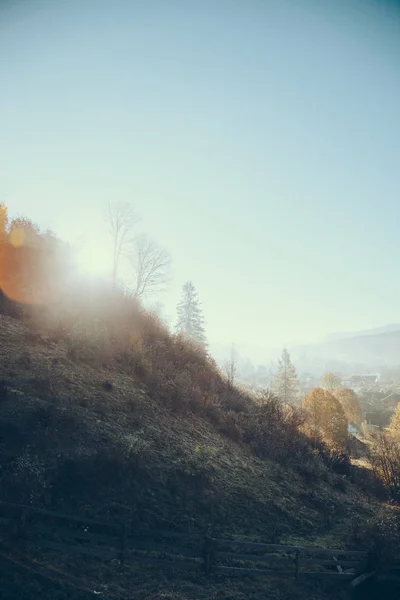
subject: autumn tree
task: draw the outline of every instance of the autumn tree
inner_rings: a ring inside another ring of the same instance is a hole
[[[55,234],[50,231],[41,232],[40,227],[28,218],[19,216],[8,222],[6,207],[0,207],[0,230],[3,234],[0,243],[0,287],[5,295],[12,301],[25,304],[48,304],[60,299],[66,290],[72,267],[71,253],[69,247],[56,238]]]
[[[389,429],[391,436],[395,439],[400,443],[400,402],[397,406],[396,410],[392,417]]]
[[[4,240],[8,233],[8,211],[7,207],[4,203],[0,203],[0,240]]]
[[[42,262],[42,257],[40,243],[40,228],[29,219],[24,217],[16,217],[9,223],[7,208],[3,205],[1,209],[1,220],[2,236],[0,263],[0,286],[6,296],[11,300],[22,303],[35,303],[39,280],[39,272]]]
[[[360,423],[362,419],[362,414],[357,394],[353,390],[349,388],[344,387],[340,387],[333,392],[335,397],[339,400],[348,421],[352,423]]]
[[[277,397],[281,399],[285,403],[295,403],[298,401],[299,393],[299,383],[295,367],[294,366],[291,361],[289,353],[285,347],[278,362],[278,367],[273,379],[273,383],[272,388]]]
[[[341,380],[334,373],[330,372],[326,372],[321,378],[320,384],[322,388],[330,392],[332,392],[341,386]]]
[[[313,438],[315,445],[319,438],[334,446],[339,446],[343,444],[347,437],[347,429],[348,425],[344,411],[340,403],[333,394],[328,391],[321,388],[314,388],[308,392],[304,399],[302,405],[306,412],[307,416],[307,422],[306,427]]]
[[[389,435],[383,431],[378,431],[371,436],[373,442],[371,450],[371,460],[374,471],[385,487],[389,495],[394,501],[398,502],[400,498],[400,441],[397,436]]]
[[[196,342],[206,346],[206,339],[204,325],[204,319],[195,287],[191,281],[187,281],[183,286],[182,297],[177,307],[177,321],[176,328],[177,332],[182,334]]]
[[[150,239],[147,235],[141,235],[135,239],[132,245],[129,256],[134,279],[133,288],[133,293],[136,298],[144,299],[142,298],[153,296],[162,291],[169,280],[170,274],[170,258],[167,252]]]
[[[119,268],[122,256],[126,254],[130,245],[134,242],[134,227],[139,220],[128,203],[120,202],[109,202],[108,207],[108,213],[107,217],[108,231],[113,243],[113,253],[112,284],[114,290],[115,290],[117,282]]]

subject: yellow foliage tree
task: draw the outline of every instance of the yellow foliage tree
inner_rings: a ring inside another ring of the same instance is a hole
[[[315,444],[318,438],[333,446],[339,446],[343,444],[347,437],[347,429],[348,425],[345,413],[340,403],[334,395],[328,391],[321,388],[313,388],[306,396],[303,401],[303,406],[307,415],[307,422],[306,427],[314,439]]]
[[[395,412],[392,417],[389,429],[390,433],[396,440],[400,442],[400,404],[398,404]]]
[[[321,378],[320,384],[322,388],[330,392],[332,392],[341,386],[341,381],[334,373],[330,372],[326,372]]]
[[[359,403],[357,394],[353,390],[349,388],[342,387],[335,390],[334,395],[339,401],[344,411],[346,417],[349,422],[354,423],[360,423],[362,419],[362,412]]]
[[[8,210],[6,205],[2,203],[0,203],[0,240],[5,238],[7,234],[8,228]]]
[[[0,290],[9,300],[19,303],[34,305],[51,303],[59,300],[66,291],[72,267],[72,257],[69,247],[56,238],[50,231],[41,233],[40,228],[28,218],[18,217],[9,222],[6,205],[0,204]]]

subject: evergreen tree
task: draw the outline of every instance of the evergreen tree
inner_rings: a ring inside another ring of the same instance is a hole
[[[183,289],[182,298],[177,307],[177,312],[178,318],[176,328],[178,332],[195,341],[205,346],[206,344],[206,339],[204,325],[204,320],[195,288],[192,282],[190,280],[184,284]]]
[[[286,348],[285,347],[278,362],[278,369],[273,380],[273,392],[285,403],[294,403],[298,402],[299,396],[299,382],[297,376],[296,370],[291,361],[290,356]]]

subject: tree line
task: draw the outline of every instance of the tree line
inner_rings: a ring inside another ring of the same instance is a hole
[[[0,204],[0,287],[3,293],[15,301],[30,304],[52,302],[64,293],[71,279],[75,265],[72,249],[61,241],[49,230],[43,231],[29,219],[22,216],[9,220],[7,206]],[[331,373],[327,373],[322,377],[320,387],[310,390],[304,399],[300,399],[298,376],[288,351],[284,349],[278,363],[270,391],[285,405],[301,405],[307,415],[306,424],[307,432],[314,441],[321,439],[333,445],[343,443],[347,436],[348,423],[357,423],[362,418],[357,396],[352,390],[342,387],[337,377]],[[119,275],[122,260],[128,261],[133,277],[128,293],[139,300],[161,293],[169,280],[170,258],[167,252],[145,235],[136,233],[136,226],[139,220],[128,203],[109,203],[107,215],[108,231],[112,241],[112,263],[111,286],[114,291],[121,286]],[[176,331],[202,347],[207,348],[204,316],[196,288],[191,280],[183,284],[181,298],[177,306]],[[236,375],[236,351],[232,345],[231,356],[224,368],[227,380],[232,388]]]
[[[9,218],[8,209],[4,203],[0,203],[0,290],[9,300],[26,305],[48,304],[58,300],[66,293],[77,268],[73,247],[61,241],[51,230],[42,231],[39,226],[26,217]],[[123,288],[125,293],[141,301],[157,295],[163,291],[170,280],[171,259],[167,251],[145,234],[138,234],[135,229],[140,219],[128,203],[110,202],[107,207],[106,218],[108,233],[112,241],[112,258],[111,287],[114,292],[119,288]],[[193,282],[187,281],[183,286],[181,299],[178,304],[176,330],[195,342],[205,347],[206,343],[204,320],[200,303]],[[128,264],[129,281],[126,285],[119,277],[122,261]]]

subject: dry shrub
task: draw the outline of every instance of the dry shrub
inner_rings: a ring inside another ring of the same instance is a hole
[[[343,450],[337,447],[331,447],[321,440],[317,440],[315,446],[325,465],[332,471],[342,476],[349,475],[350,471],[350,458],[348,454]]]
[[[307,483],[312,483],[319,480],[326,480],[328,475],[328,470],[326,466],[323,462],[321,457],[314,451],[309,450],[304,452],[297,462],[296,468],[302,476],[303,476]]]
[[[248,395],[246,395],[237,389],[228,385],[228,389],[221,394],[220,401],[220,405],[223,410],[230,411],[238,413],[247,413],[251,410],[252,403],[250,400]]]
[[[389,434],[381,431],[373,437],[373,448],[371,454],[371,460],[374,472],[376,476],[382,483],[390,499],[397,502],[400,500],[400,443]]]
[[[349,470],[349,475],[350,481],[356,485],[366,493],[374,496],[380,500],[385,500],[388,496],[387,491],[382,481],[372,468],[358,464],[351,464]]]
[[[26,446],[18,456],[3,469],[1,480],[1,498],[10,501],[25,504],[35,504],[42,499],[48,484],[48,474],[45,468],[45,464],[30,446]]]
[[[235,442],[239,442],[243,440],[243,432],[238,421],[238,415],[233,411],[227,412],[219,410],[219,421],[217,427],[220,432],[227,437]]]
[[[377,570],[389,562],[399,561],[400,557],[400,519],[398,514],[394,511],[385,508],[380,510],[377,514],[364,524],[357,523],[357,531],[353,533],[353,541],[356,537],[357,546],[370,550],[371,569]]]
[[[263,458],[267,458],[281,462],[295,460],[303,454],[308,445],[306,438],[299,430],[303,420],[302,412],[291,406],[286,406],[278,399],[269,394],[265,393],[261,404],[253,404],[252,408],[248,414],[239,414],[239,421],[240,427],[243,433],[243,439],[251,448],[255,454]]]

